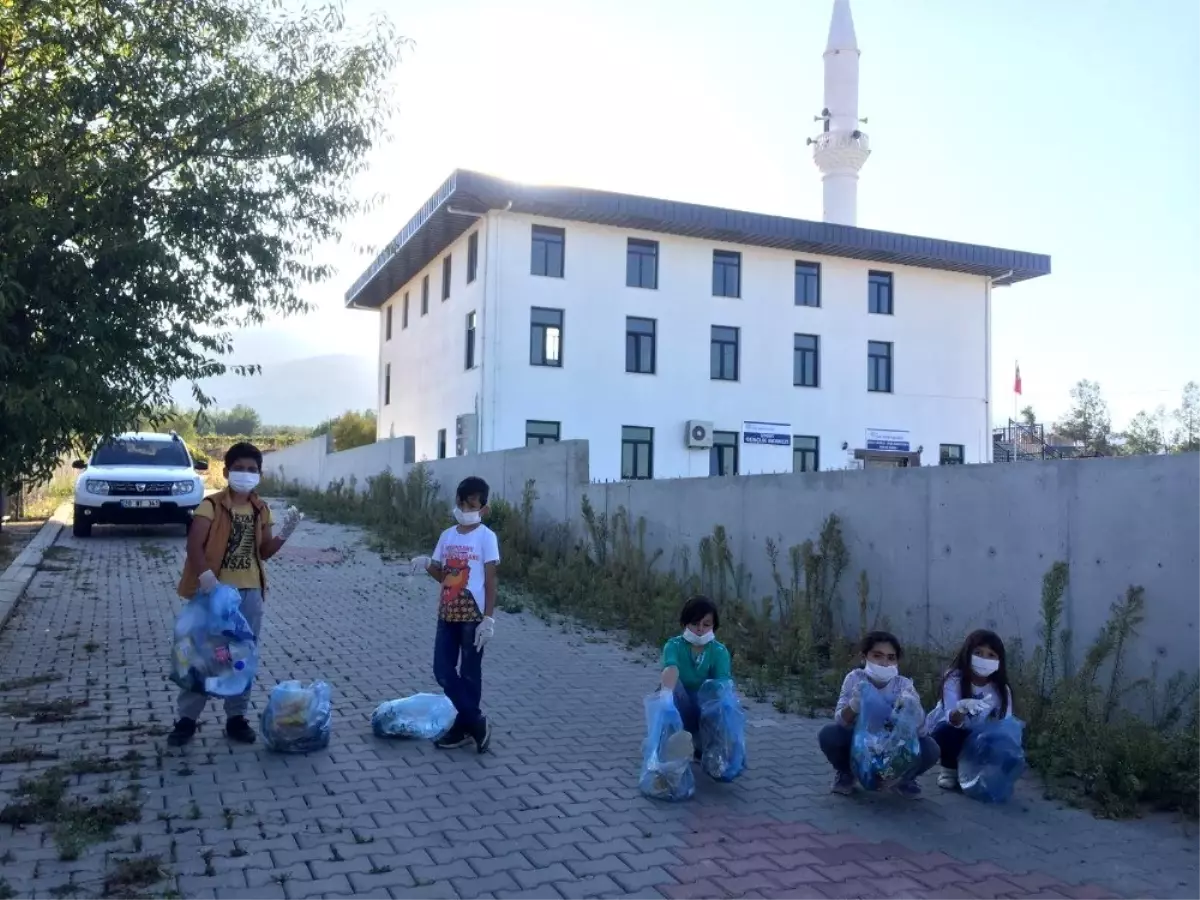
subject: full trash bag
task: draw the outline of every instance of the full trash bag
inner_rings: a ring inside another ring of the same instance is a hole
[[[1025,755],[1022,747],[1024,724],[1020,719],[1010,717],[1003,719],[987,719],[974,728],[964,744],[958,763],[959,784],[966,795],[986,803],[1003,803],[1009,799],[1025,767]]]
[[[240,610],[241,596],[238,590],[226,585],[219,585],[210,593],[198,593],[184,606],[175,623],[170,679],[185,690],[221,697],[239,696],[249,688],[253,681],[258,661],[256,637]]]
[[[904,691],[893,702],[869,683],[864,682],[859,713],[855,725],[851,748],[852,772],[866,790],[886,790],[914,777],[920,765],[920,746],[919,729],[924,718],[918,696]]]
[[[647,736],[643,745],[643,760],[639,780],[639,788],[644,795],[653,799],[676,802],[689,799],[695,794],[695,777],[692,771],[693,742],[690,734],[683,730],[682,721],[671,691],[661,690],[646,697],[644,703],[647,731]]]
[[[743,772],[746,764],[746,749],[745,742],[746,718],[732,683],[727,680],[708,680],[701,685],[698,694],[701,716],[700,722],[702,754],[701,766],[706,774],[718,781],[730,782]]]
[[[378,737],[413,738],[435,740],[447,732],[456,720],[457,712],[450,699],[443,694],[419,693],[409,697],[388,701],[376,708],[371,719],[372,729]]]
[[[317,681],[307,687],[299,681],[286,681],[275,686],[261,716],[261,729],[266,746],[273,751],[287,753],[302,753],[325,748],[329,743],[331,735],[331,688],[326,682]]]

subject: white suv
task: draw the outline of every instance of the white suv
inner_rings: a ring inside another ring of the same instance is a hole
[[[204,498],[204,481],[195,473],[207,471],[207,464],[193,459],[182,439],[176,434],[134,432],[120,435],[98,446],[92,454],[90,461],[76,460],[72,466],[81,471],[75,486],[73,534],[78,537],[89,537],[93,524],[188,524],[195,509]]]

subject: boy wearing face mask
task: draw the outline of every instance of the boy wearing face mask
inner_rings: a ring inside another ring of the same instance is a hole
[[[219,583],[236,588],[241,596],[240,610],[256,636],[260,635],[266,579],[264,561],[277,554],[303,517],[294,506],[288,509],[278,535],[271,535],[272,515],[268,506],[256,493],[262,465],[262,454],[253,444],[244,442],[233,445],[225,454],[224,474],[229,486],[204,500],[197,508],[188,534],[185,563],[177,594],[190,601],[199,592],[211,592]],[[207,702],[207,695],[181,690],[178,700],[178,718],[168,739],[169,746],[182,747],[194,736],[198,719]],[[234,741],[250,744],[257,736],[245,717],[250,691],[249,687],[242,696],[225,698],[226,735]]]
[[[693,736],[694,756],[698,761],[702,755],[700,743],[700,710],[697,693],[706,680],[731,680],[731,659],[728,649],[714,637],[719,624],[719,613],[714,603],[708,597],[697,595],[687,600],[680,614],[681,634],[667,640],[662,653],[662,687],[673,691],[674,699],[685,729]]]
[[[819,735],[819,746],[835,770],[832,792],[847,795],[853,793],[855,782],[851,769],[851,750],[854,726],[860,710],[864,685],[869,683],[894,704],[902,695],[920,705],[919,695],[911,679],[899,675],[898,665],[903,655],[901,644],[894,635],[883,631],[875,631],[867,634],[860,643],[863,666],[852,670],[845,677],[834,714],[834,722],[823,727]],[[903,796],[914,797],[920,795],[920,788],[914,779],[937,763],[939,753],[938,744],[931,738],[922,734],[920,740],[921,755],[919,768],[911,779],[895,788]]]

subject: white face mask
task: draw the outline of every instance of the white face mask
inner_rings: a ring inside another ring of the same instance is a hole
[[[686,642],[695,646],[704,646],[712,642],[715,638],[715,632],[709,631],[703,634],[698,634],[689,628],[685,628],[682,635]]]
[[[236,472],[230,472],[227,479],[230,487],[235,493],[242,494],[247,494],[255,490],[260,482],[260,475],[255,473],[234,471]]]
[[[464,511],[456,506],[453,510],[454,517],[458,524],[465,526],[479,525],[481,521],[481,511]]]
[[[989,659],[973,654],[971,660],[972,670],[977,676],[986,677],[994,673],[999,669],[1000,663],[999,659]]]
[[[866,660],[864,667],[865,671],[872,680],[885,684],[888,683],[898,675],[898,666],[883,666]]]

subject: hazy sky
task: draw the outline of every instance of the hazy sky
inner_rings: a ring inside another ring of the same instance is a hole
[[[861,110],[874,151],[860,178],[859,225],[1044,253],[1053,257],[1053,275],[994,293],[993,382],[998,415],[1010,410],[1014,361],[1020,361],[1025,397],[1046,420],[1066,409],[1070,385],[1083,377],[1099,380],[1119,428],[1140,408],[1176,407],[1183,383],[1200,375],[1200,5],[1193,0],[1006,0],[998,4],[953,0],[852,0],[861,53]],[[697,0],[416,0],[346,0],[352,21],[386,8],[402,34],[417,42],[396,72],[394,139],[379,151],[358,190],[387,197],[376,213],[352,224],[335,256],[342,275],[314,296],[319,311],[281,326],[308,352],[354,352],[375,357],[377,317],[343,310],[343,293],[370,260],[352,247],[384,245],[455,167],[476,168],[514,179],[592,187],[813,219],[821,216],[821,182],[805,143],[822,100],[822,58],[832,0],[755,0],[746,4]]]

